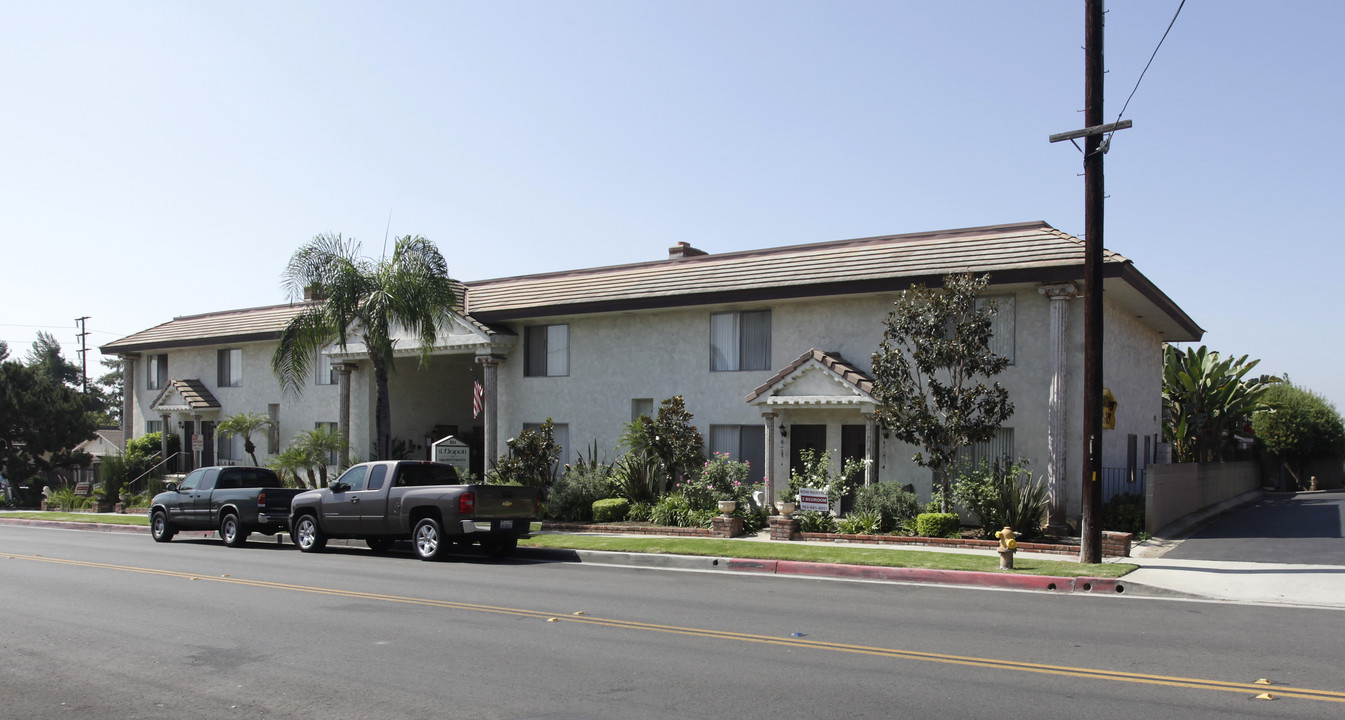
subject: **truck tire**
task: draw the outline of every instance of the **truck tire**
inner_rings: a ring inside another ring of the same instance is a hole
[[[327,544],[327,538],[313,515],[306,514],[299,517],[295,522],[291,535],[292,542],[303,552],[321,552]]]
[[[244,546],[250,533],[244,529],[236,514],[231,512],[225,514],[220,521],[219,535],[226,546],[235,548]]]
[[[366,539],[366,543],[371,550],[377,553],[386,553],[391,549],[394,543],[393,539],[385,537],[371,537]]]
[[[153,539],[157,542],[166,542],[170,541],[177,531],[175,525],[169,520],[165,511],[161,510],[155,510],[151,517],[151,534]]]
[[[429,561],[438,559],[442,554],[444,548],[448,543],[439,521],[431,517],[427,517],[417,521],[412,534],[412,543],[416,555],[422,559]]]
[[[482,539],[482,547],[488,557],[498,559],[508,557],[516,550],[518,541],[517,537],[512,537],[505,538]]]

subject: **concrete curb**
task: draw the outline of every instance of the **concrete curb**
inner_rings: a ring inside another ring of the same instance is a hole
[[[521,548],[517,555],[545,561],[704,571],[719,571],[845,579],[854,579],[1069,593],[1120,594],[1133,591],[1123,579],[1018,575],[1002,573],[817,563],[782,560],[773,560],[539,548]],[[147,534],[149,527],[11,518],[0,518],[0,524],[77,530]],[[214,531],[183,531],[178,534],[203,537],[215,535]],[[1152,591],[1153,595],[1168,594],[1159,588]]]

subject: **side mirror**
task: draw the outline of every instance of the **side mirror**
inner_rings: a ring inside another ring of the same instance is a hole
[[[165,491],[174,492],[179,492],[179,487],[178,483],[174,482],[170,482],[165,485],[164,488]]]
[[[335,493],[341,493],[347,491],[350,487],[348,484],[340,482],[333,482],[329,487],[330,490]]]

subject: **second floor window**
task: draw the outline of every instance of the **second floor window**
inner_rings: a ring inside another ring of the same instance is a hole
[[[331,361],[331,357],[323,353],[319,350],[316,354],[314,363],[316,370],[315,384],[320,385],[331,385],[337,383],[336,374]]]
[[[218,350],[218,378],[217,387],[242,387],[242,352],[241,348]]]
[[[529,377],[568,376],[569,325],[527,326],[525,334],[525,363],[524,374]]]
[[[771,332],[771,310],[754,311],[715,313],[711,315],[710,331],[711,371],[767,370],[770,366]]]
[[[146,356],[146,389],[156,390],[164,388],[168,377],[168,358],[166,354],[159,354]]]

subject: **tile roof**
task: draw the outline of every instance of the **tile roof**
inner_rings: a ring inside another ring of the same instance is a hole
[[[874,383],[870,377],[847,362],[838,353],[824,352],[814,348],[806,352],[776,373],[746,396],[745,401],[749,403],[768,392],[809,361],[816,361],[863,395],[871,397]]]
[[[790,297],[904,289],[913,281],[936,281],[951,272],[972,271],[1003,275],[1010,271],[1034,271],[1083,265],[1084,241],[1039,222],[1017,224],[887,236],[669,259],[654,262],[470,282],[465,305],[471,315],[486,320],[603,310],[622,303],[640,307],[688,305],[728,301],[738,297]],[[1105,263],[1129,263],[1127,259],[1108,250]]]
[[[177,317],[170,321],[101,346],[100,350],[105,354],[109,354],[213,344],[275,339],[289,321],[309,307],[311,303],[298,302],[289,304]]]
[[[165,387],[151,403],[151,409],[157,409],[172,393],[176,393],[182,400],[184,405],[193,410],[219,410],[222,406],[200,379],[170,380]]]

